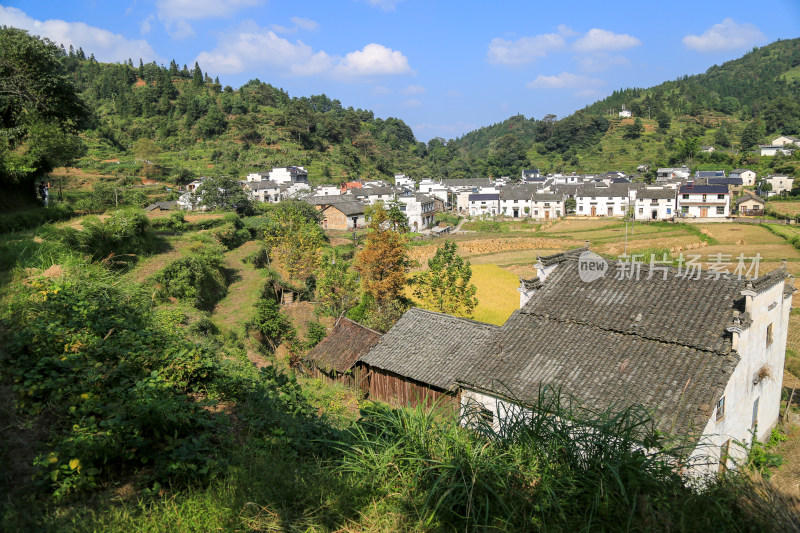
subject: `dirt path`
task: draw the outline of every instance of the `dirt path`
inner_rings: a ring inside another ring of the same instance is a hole
[[[219,327],[223,329],[229,329],[243,325],[251,318],[254,306],[260,294],[263,281],[263,277],[260,271],[254,269],[252,265],[246,263],[242,260],[256,250],[260,243],[256,241],[249,241],[237,248],[226,253],[226,266],[229,270],[232,277],[232,281],[229,286],[227,295],[215,307],[211,316],[212,321]]]

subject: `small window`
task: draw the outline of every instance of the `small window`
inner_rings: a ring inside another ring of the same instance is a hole
[[[724,417],[725,413],[725,396],[721,397],[717,403],[716,408],[716,420],[718,421],[722,419]]]
[[[671,214],[672,210],[671,212],[671,208],[667,208],[666,211],[666,212],[668,215]]]
[[[725,214],[725,210],[724,206],[717,206],[716,209],[716,214],[719,215],[723,215]]]
[[[720,200],[724,200],[725,198],[725,194],[718,194],[718,199]]]
[[[490,426],[493,424],[493,417],[494,413],[491,410],[481,407],[478,414],[481,420],[485,423]]]
[[[640,207],[639,210],[639,214],[643,214],[644,209]]]
[[[702,195],[702,199],[704,202],[707,201],[707,196],[708,195],[704,194]]]
[[[688,214],[689,212],[689,207],[687,206],[682,206],[681,209],[682,214]]]
[[[689,194],[683,194],[682,197],[682,199],[687,200],[689,199]]]
[[[766,336],[766,345],[769,346],[772,344],[773,340],[773,324],[769,324],[767,327]]]

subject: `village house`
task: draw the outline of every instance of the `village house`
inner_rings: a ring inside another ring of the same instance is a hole
[[[250,182],[254,182],[263,181],[269,180],[269,173],[267,172],[265,173],[251,173],[246,176],[246,181]]]
[[[408,220],[409,228],[414,232],[429,228],[433,225],[436,211],[436,203],[433,198],[423,194],[411,193],[399,195],[397,198],[400,203],[400,209],[405,215]]]
[[[741,178],[743,186],[747,187],[754,186],[756,179],[756,173],[753,171],[748,169],[738,168],[740,169],[735,169],[730,172],[730,177],[735,178]]]
[[[763,199],[751,194],[747,194],[739,198],[735,202],[740,215],[745,216],[764,216],[765,202]]]
[[[576,215],[581,216],[604,216],[621,217],[626,216],[630,203],[627,185],[612,185],[608,186],[592,185],[588,185],[578,189],[576,196]]]
[[[500,196],[498,192],[493,194],[469,194],[468,199],[468,212],[470,216],[494,216],[498,214],[500,208],[499,206]]]
[[[350,191],[352,197],[369,205],[374,205],[379,202],[387,204],[397,196],[398,188],[390,187],[369,186],[371,187],[363,187],[359,189],[354,189]]]
[[[517,218],[523,218],[531,216],[532,198],[535,189],[531,187],[523,185],[503,187],[500,191],[499,195],[499,205],[500,213],[508,217]]]
[[[625,104],[623,104],[621,109],[618,114],[619,117],[624,118],[628,118],[632,117],[632,111],[628,109],[626,109]]]
[[[656,220],[667,220],[671,219],[675,216],[676,192],[674,189],[666,188],[645,188],[643,189],[635,190],[633,201],[633,211],[635,220],[651,221]]]
[[[783,147],[789,145],[796,145],[800,146],[800,139],[790,136],[779,136],[771,141],[771,146],[779,146]]]
[[[545,220],[558,218],[566,214],[566,211],[563,196],[551,193],[535,193],[532,198],[531,205],[531,217],[537,219],[543,219]]]
[[[342,194],[341,187],[336,185],[328,184],[318,185],[313,191],[314,196],[323,196],[340,195]]]
[[[656,181],[666,181],[674,179],[684,179],[690,177],[690,169],[687,167],[677,167],[675,168],[661,168],[657,169],[657,174]]]
[[[774,156],[778,154],[785,155],[791,155],[795,149],[791,148],[786,148],[785,146],[759,145],[760,153],[761,156]]]
[[[381,340],[381,334],[345,317],[341,317],[336,322],[333,329],[326,338],[308,352],[302,361],[311,376],[327,382],[340,383],[366,393],[369,392],[369,380],[363,371],[363,366],[355,363]]]
[[[269,180],[279,183],[303,183],[308,184],[308,173],[302,166],[293,166],[289,167],[274,167],[269,174]]]
[[[566,395],[591,409],[623,408],[639,404],[652,413],[659,432],[681,438],[693,451],[681,462],[689,475],[701,476],[732,467],[748,453],[734,443],[765,440],[778,421],[783,367],[793,286],[785,266],[753,280],[738,276],[718,277],[698,270],[696,276],[666,265],[628,265],[606,261],[584,248],[539,259],[537,278],[522,283],[522,307],[478,349],[482,355],[457,381],[461,388],[461,403],[463,412],[479,411],[498,428],[501,420],[525,410],[525,405],[534,404],[543,386]],[[582,265],[598,260],[607,266],[606,276],[582,278]]]
[[[394,185],[398,187],[404,187],[414,189],[415,187],[415,183],[414,179],[404,174],[394,174]]]
[[[771,187],[771,189],[762,193],[761,196],[771,197],[772,196],[787,194],[792,190],[794,178],[786,175],[775,175],[771,174],[764,177],[761,181],[768,183]]]
[[[243,188],[251,193],[254,200],[264,203],[278,203],[288,198],[287,186],[284,184],[279,184],[275,182],[267,180],[268,181],[247,181],[243,183]]]
[[[360,202],[352,200],[348,200],[343,196],[331,196],[327,198],[333,199],[336,198],[342,200],[333,202],[326,204],[318,204],[316,208],[320,211],[322,219],[320,223],[323,229],[338,230],[347,230],[349,231],[362,228],[366,226],[365,210],[365,205]]]
[[[483,355],[476,347],[481,345],[497,330],[497,326],[416,308],[406,312],[369,352],[360,358],[359,363],[365,367],[362,375],[369,375],[369,398],[395,405],[432,405],[435,401],[458,410],[460,403],[460,392],[455,381]]]
[[[695,172],[695,178],[707,179],[710,178],[723,178],[727,176],[724,170],[719,170],[703,171],[699,170]]]
[[[521,178],[523,181],[535,178],[541,177],[540,170],[537,168],[533,168],[531,169],[523,169],[521,173]]]
[[[718,218],[725,218],[730,216],[730,200],[731,196],[726,185],[696,185],[689,181],[686,185],[680,187],[677,197],[677,209],[681,217]]]
[[[713,153],[716,149],[712,146],[708,145],[701,145],[699,149],[703,153]]]
[[[727,187],[732,196],[740,195],[744,187],[742,178],[730,176],[728,177],[711,177],[706,180],[706,184],[711,185],[723,185]]]

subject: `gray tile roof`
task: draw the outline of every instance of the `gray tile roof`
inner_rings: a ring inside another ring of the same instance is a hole
[[[644,199],[676,199],[676,193],[675,189],[641,189],[637,191],[637,198]]]
[[[364,214],[366,206],[362,203],[358,201],[350,200],[352,201],[343,201],[331,202],[329,203],[330,207],[338,210],[345,215],[350,216]],[[325,204],[319,204],[322,205],[327,205]]]
[[[557,265],[521,310],[515,312],[483,350],[487,355],[459,381],[466,386],[521,401],[532,400],[541,386],[553,386],[594,408],[640,404],[652,410],[659,429],[670,433],[690,436],[701,432],[738,361],[726,331],[735,310],[743,311],[742,290],[751,282],[735,279],[688,279],[670,267],[665,281],[659,271],[648,281],[649,266],[642,265],[640,279],[617,279],[617,263],[611,260],[606,276],[587,283],[579,279],[578,258],[586,247],[539,259],[544,266]],[[760,291],[783,282],[788,274],[780,268],[752,281],[753,290]]]
[[[307,353],[303,360],[329,373],[333,371],[340,373],[345,373],[353,367],[360,357],[367,353],[381,338],[381,334],[343,316],[336,323],[329,335]]]
[[[490,186],[492,183],[491,179],[487,178],[462,178],[460,179],[443,179],[441,184],[447,187],[471,187]]]
[[[506,186],[500,190],[500,200],[530,200],[535,192],[536,188],[531,186],[522,185]]]
[[[469,202],[484,201],[499,201],[500,195],[497,193],[488,193],[484,194],[471,194],[467,197]]]
[[[765,201],[762,199],[758,197],[751,194],[747,194],[737,199],[735,203],[738,205],[746,201],[755,201],[763,205],[765,205]]]
[[[497,326],[416,308],[411,308],[398,321],[367,354],[361,357],[360,362],[445,390],[456,389],[456,380],[463,375],[478,361],[484,358],[484,352],[480,348],[498,328]]]
[[[533,202],[563,202],[563,196],[559,194],[537,193],[533,195]]]

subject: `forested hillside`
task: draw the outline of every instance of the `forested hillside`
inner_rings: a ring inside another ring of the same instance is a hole
[[[83,172],[119,181],[134,176],[181,184],[202,175],[227,175],[237,177],[276,166],[301,165],[308,169],[312,183],[335,183],[356,178],[390,178],[395,173],[405,173],[417,178],[446,178],[518,176],[522,168],[534,166],[545,172],[598,172],[616,169],[634,173],[639,165],[664,166],[680,164],[726,168],[746,166],[765,172],[798,173],[796,158],[761,158],[746,151],[778,134],[800,134],[800,39],[778,41],[701,74],[667,82],[649,89],[628,88],[564,118],[548,115],[538,120],[519,115],[450,140],[435,138],[426,143],[418,142],[409,126],[397,118],[377,118],[370,110],[346,108],[334,97],[325,95],[295,96],[269,83],[254,79],[238,88],[223,86],[197,65],[180,67],[174,59],[168,66],[129,61],[119,64],[102,64],[82,50],[67,50],[10,29],[3,32],[2,127],[5,142],[0,149],[0,178],[6,188],[33,189],[31,180],[57,166],[72,164]],[[16,60],[25,46],[48,47],[53,57],[47,64],[26,66]],[[33,87],[51,87],[48,98],[14,92],[15,79]],[[617,117],[622,104],[633,112],[633,119]],[[700,154],[700,145],[715,146],[715,154]],[[51,85],[34,83],[36,78],[53,81]]]

